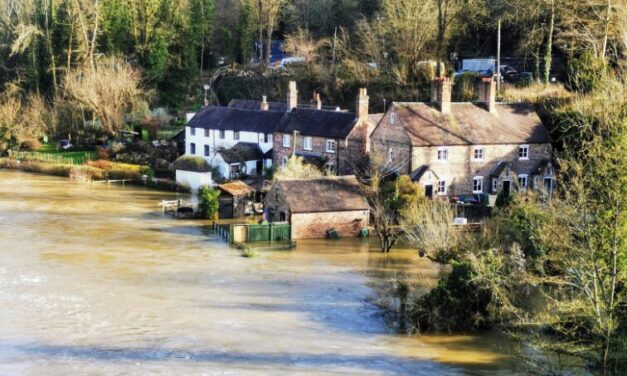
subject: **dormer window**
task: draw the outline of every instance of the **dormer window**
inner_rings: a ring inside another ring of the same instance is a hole
[[[519,160],[528,160],[529,158],[529,145],[520,145],[519,147],[518,154]]]
[[[444,162],[448,161],[448,148],[438,148],[437,153],[437,160],[440,162]]]
[[[482,147],[475,147],[473,151],[473,161],[483,161],[484,157],[484,148]]]

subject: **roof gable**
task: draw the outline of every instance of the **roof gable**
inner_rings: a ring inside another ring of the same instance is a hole
[[[432,105],[427,103],[394,103],[393,107],[385,116],[393,123],[398,122],[404,127],[413,146],[471,145],[476,144],[511,144],[534,143],[550,143],[552,138],[531,106],[524,104],[496,104],[496,113],[491,113],[482,105],[470,103],[451,103],[451,114],[443,114]]]

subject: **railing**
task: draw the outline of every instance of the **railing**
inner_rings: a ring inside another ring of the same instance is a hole
[[[38,161],[48,163],[57,164],[74,165],[75,163],[73,158],[50,154],[44,153],[33,152],[13,151],[9,151],[8,154],[10,158],[21,160],[27,160]]]

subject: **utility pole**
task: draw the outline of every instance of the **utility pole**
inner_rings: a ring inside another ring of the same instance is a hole
[[[501,19],[498,20],[497,35],[497,61],[496,68],[497,88],[497,92],[500,91],[501,85],[501,75],[500,71],[501,67]]]

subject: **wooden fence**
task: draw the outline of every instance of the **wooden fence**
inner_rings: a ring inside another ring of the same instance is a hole
[[[73,158],[58,155],[43,153],[33,152],[13,151],[9,151],[8,154],[10,158],[21,160],[26,160],[37,161],[46,163],[55,164],[74,165],[75,163]],[[82,164],[86,161],[84,156],[82,163],[77,164]]]

